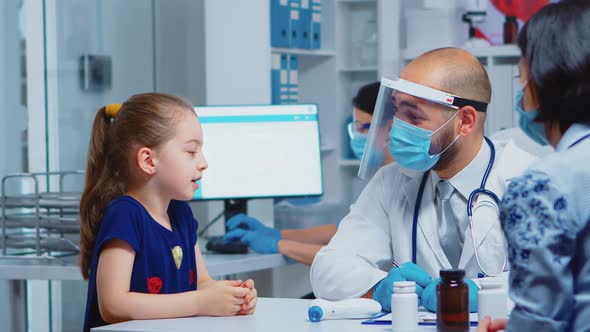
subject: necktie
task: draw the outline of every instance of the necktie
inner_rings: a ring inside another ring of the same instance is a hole
[[[448,181],[441,180],[436,186],[436,197],[435,201],[439,226],[438,230],[440,243],[445,254],[453,268],[457,268],[460,258],[462,250],[462,238],[459,232],[458,218],[453,209],[451,203],[452,195],[457,196],[455,189]]]

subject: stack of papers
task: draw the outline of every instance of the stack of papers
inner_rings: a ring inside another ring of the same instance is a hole
[[[362,322],[362,324],[369,325],[392,325],[392,320],[391,313],[382,313],[371,319]],[[420,310],[418,313],[418,319],[419,325],[436,325],[436,313],[425,311]],[[477,326],[478,318],[478,313],[470,313],[470,320],[471,326]]]

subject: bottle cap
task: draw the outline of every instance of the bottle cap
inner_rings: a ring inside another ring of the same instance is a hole
[[[393,283],[393,293],[415,293],[416,289],[416,283],[413,281],[396,281],[394,282]]]
[[[440,270],[440,277],[446,279],[456,280],[463,279],[465,275],[465,271],[461,269],[449,269],[447,270]]]

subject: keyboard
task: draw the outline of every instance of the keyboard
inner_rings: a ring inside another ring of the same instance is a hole
[[[206,245],[206,250],[214,252],[224,254],[244,254],[248,253],[248,246],[238,241],[234,241],[226,243],[224,241],[223,236],[212,236],[206,238],[207,242]]]

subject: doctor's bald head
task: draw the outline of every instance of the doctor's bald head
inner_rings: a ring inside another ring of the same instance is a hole
[[[407,65],[399,76],[402,78],[411,81],[459,96],[465,98],[486,103],[490,103],[492,92],[491,83],[485,69],[478,59],[468,52],[462,49],[449,47],[432,50],[419,56]],[[477,121],[478,125],[478,129],[483,130],[483,126],[485,121],[486,113],[482,112],[477,112],[478,117]]]
[[[479,105],[473,105],[468,102],[458,110],[424,99],[414,97],[411,101],[423,111],[423,120],[416,124],[421,128],[432,131],[436,129],[436,134],[432,136],[432,141],[429,154],[442,153],[434,169],[443,178],[453,174],[471,161],[483,142],[483,136],[486,113],[478,110]],[[409,81],[470,100],[487,104],[491,101],[491,84],[485,69],[475,56],[462,49],[456,48],[441,48],[422,54],[406,66],[400,74],[400,78]]]

